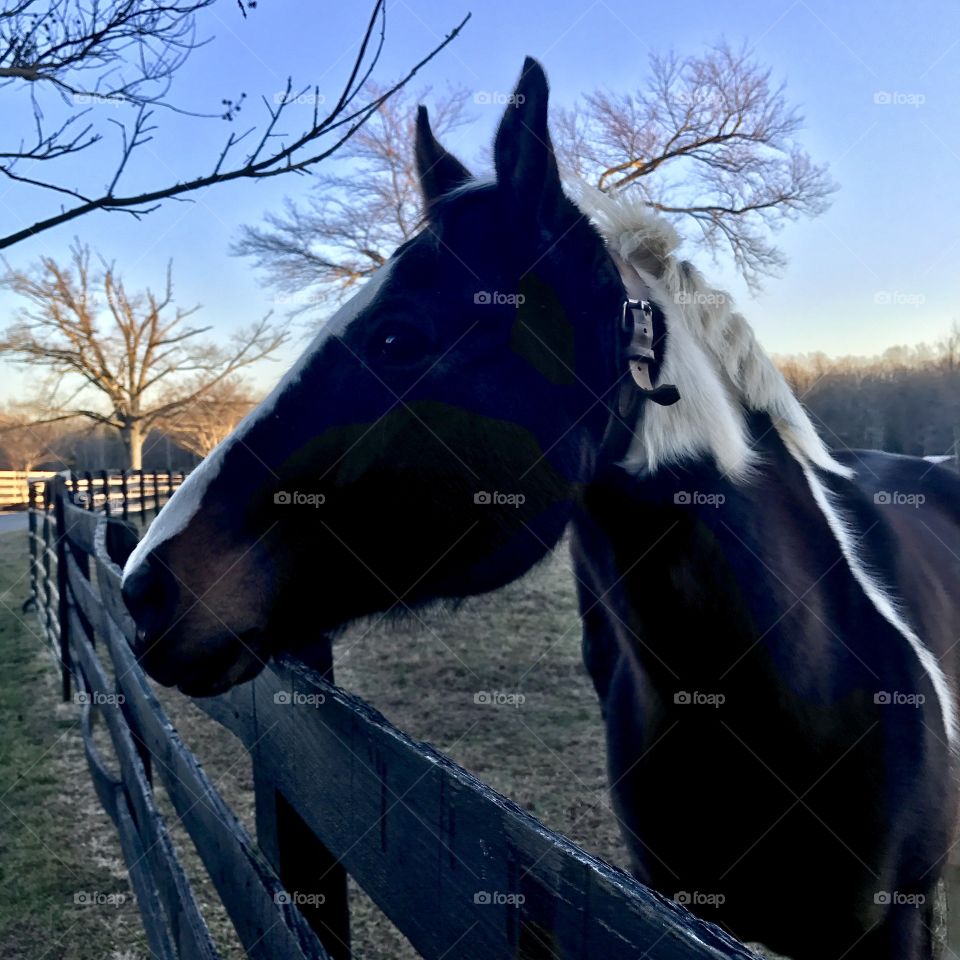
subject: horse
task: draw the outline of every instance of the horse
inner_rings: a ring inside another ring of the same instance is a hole
[[[932,898],[955,832],[960,545],[960,479],[922,460],[873,452],[831,452],[744,318],[678,252],[677,232],[640,202],[562,180],[548,130],[548,85],[542,67],[529,57],[495,134],[493,178],[477,178],[435,139],[424,107],[418,113],[414,151],[426,210],[422,227],[325,324],[279,385],[186,480],[127,559],[121,591],[138,628],[135,654],[152,678],[194,696],[215,695],[258,674],[272,654],[380,611],[405,612],[494,590],[520,577],[569,534],[582,619],[584,660],[597,692],[607,736],[611,795],[636,877],[738,936],[799,960],[925,960],[933,956]]]

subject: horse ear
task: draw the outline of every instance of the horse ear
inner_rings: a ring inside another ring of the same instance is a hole
[[[531,57],[526,57],[519,81],[502,118],[495,140],[494,154],[498,183],[508,191],[521,208],[526,207],[534,217],[538,217],[545,205],[554,203],[562,194],[557,163],[548,130],[548,83],[542,66]]]
[[[420,104],[417,111],[415,150],[416,165],[422,193],[428,208],[436,199],[473,178],[469,170],[439,144],[432,132],[426,107]]]

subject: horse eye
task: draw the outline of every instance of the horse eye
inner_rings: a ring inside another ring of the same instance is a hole
[[[392,331],[380,338],[379,354],[382,359],[390,363],[403,364],[410,364],[418,361],[423,358],[430,348],[424,336],[412,330]]]

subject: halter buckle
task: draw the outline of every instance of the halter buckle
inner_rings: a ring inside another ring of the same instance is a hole
[[[626,353],[631,377],[637,389],[649,399],[663,406],[671,405],[680,399],[676,386],[664,384],[654,387],[651,380],[649,365],[657,360],[653,346],[653,306],[648,300],[627,298],[622,305],[621,326],[631,337]]]

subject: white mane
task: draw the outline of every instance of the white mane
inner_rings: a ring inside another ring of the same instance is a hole
[[[681,240],[669,221],[652,213],[641,199],[624,196],[611,197],[579,181],[566,184],[579,208],[594,222],[609,246],[634,267],[665,314],[669,340],[660,375],[661,382],[676,384],[683,399],[668,408],[649,403],[644,405],[642,428],[637,430],[626,458],[626,466],[650,473],[667,464],[711,453],[723,473],[734,479],[746,478],[757,458],[746,431],[745,415],[748,410],[767,412],[786,446],[802,465],[810,464],[848,478],[853,473],[831,457],[809,418],[777,367],[759,344],[744,317],[733,310],[730,296],[707,285],[697,268],[673,255]]]
[[[594,221],[609,246],[636,270],[665,314],[669,341],[660,374],[660,381],[677,385],[682,400],[668,408],[644,403],[643,420],[635,432],[624,466],[650,474],[662,466],[711,453],[721,470],[735,480],[748,478],[757,456],[749,444],[744,415],[749,410],[767,412],[783,442],[802,467],[805,478],[853,576],[880,614],[906,639],[932,683],[939,702],[947,738],[953,750],[960,752],[960,725],[955,700],[938,661],[909,624],[898,601],[860,556],[860,539],[835,496],[814,472],[813,466],[849,479],[855,474],[832,458],[796,397],[768,355],[762,350],[745,318],[733,311],[730,296],[708,286],[695,267],[673,255],[680,240],[670,223],[652,213],[641,199],[609,196],[578,181],[566,184],[579,208]]]

